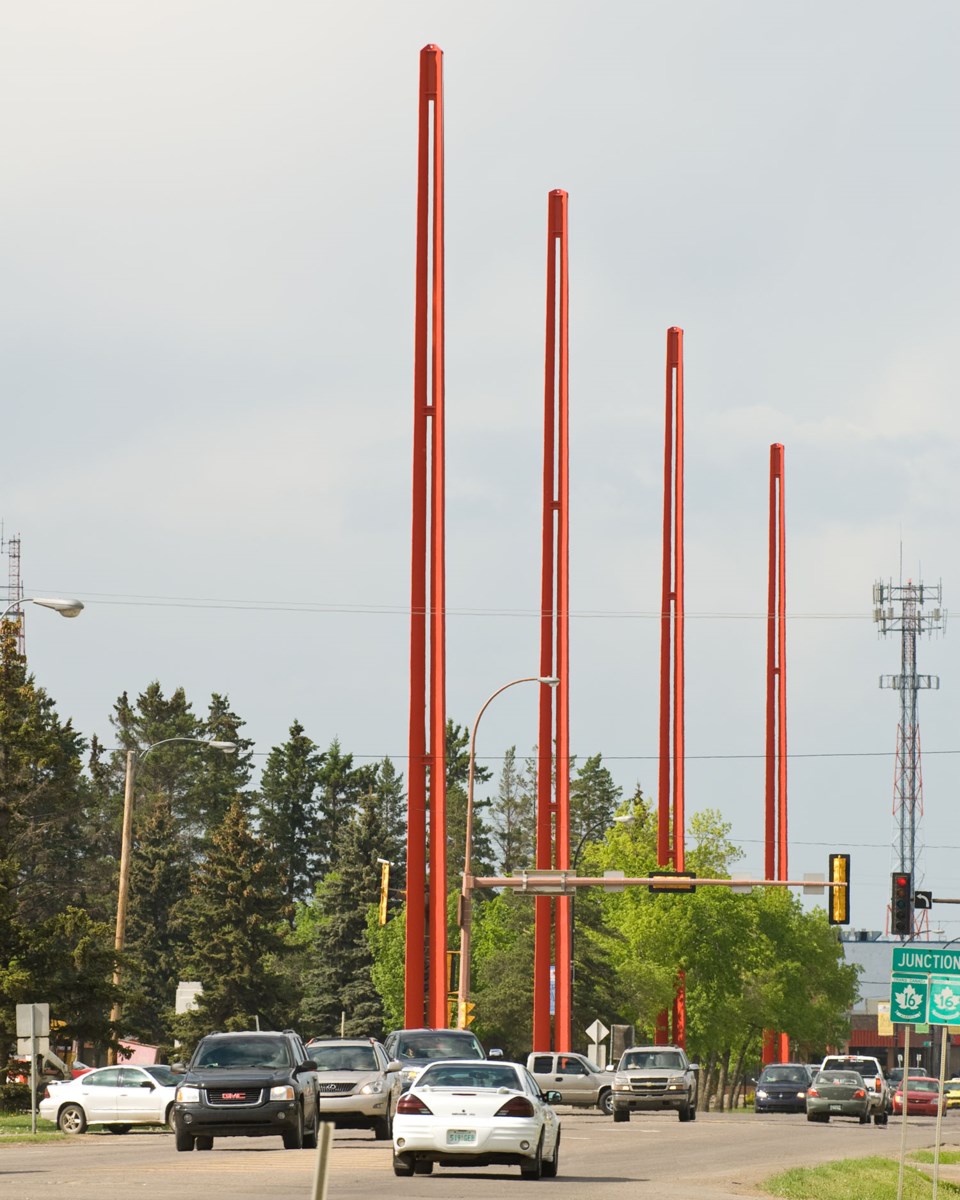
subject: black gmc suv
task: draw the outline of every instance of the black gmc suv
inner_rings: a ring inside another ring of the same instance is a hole
[[[309,1057],[301,1039],[293,1030],[282,1031],[216,1032],[202,1038],[186,1068],[176,1063],[173,1069],[185,1074],[177,1090],[173,1113],[177,1151],[210,1150],[215,1136],[281,1136],[285,1149],[316,1148],[319,1116],[317,1098],[316,1065]]]

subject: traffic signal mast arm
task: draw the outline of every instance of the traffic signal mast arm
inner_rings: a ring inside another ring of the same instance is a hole
[[[466,886],[472,889],[512,888],[527,892],[551,894],[561,894],[577,887],[604,887],[608,889],[635,886],[655,887],[659,891],[689,892],[702,886],[716,886],[734,888],[771,887],[803,887],[809,890],[827,888],[847,888],[847,883],[822,880],[783,880],[731,878],[710,879],[679,874],[638,877],[605,876],[595,877],[579,876],[567,871],[548,872],[522,872],[518,875],[499,877],[466,877]]]

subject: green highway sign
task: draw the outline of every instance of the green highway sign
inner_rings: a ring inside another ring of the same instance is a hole
[[[960,950],[943,950],[914,945],[906,945],[893,949],[890,1020],[895,1023],[911,1024],[960,1025]]]

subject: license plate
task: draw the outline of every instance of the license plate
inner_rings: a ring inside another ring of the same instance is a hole
[[[451,1129],[447,1131],[446,1139],[447,1145],[464,1144],[474,1143],[476,1139],[476,1130],[469,1130]]]
[[[830,1112],[842,1112],[842,1105],[838,1104],[830,1104]]]

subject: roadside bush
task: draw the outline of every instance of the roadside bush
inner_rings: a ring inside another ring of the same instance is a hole
[[[31,1107],[30,1102],[30,1090],[28,1085],[24,1084],[5,1083],[0,1085],[0,1113],[14,1113],[29,1112]]]

